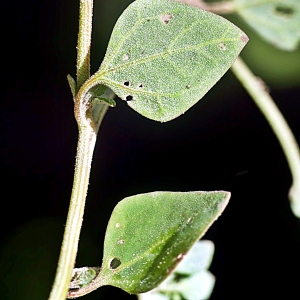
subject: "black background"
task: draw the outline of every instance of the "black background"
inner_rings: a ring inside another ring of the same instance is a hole
[[[299,298],[300,236],[300,223],[291,212],[287,195],[291,182],[291,177],[285,158],[275,137],[263,116],[230,71],[200,102],[178,119],[162,124],[144,118],[133,111],[122,101],[118,99],[116,108],[109,109],[100,130],[95,152],[77,263],[77,267],[101,265],[102,247],[106,225],[113,207],[124,197],[139,193],[157,190],[187,191],[194,190],[229,190],[233,195],[222,217],[209,229],[204,238],[215,242],[216,251],[210,270],[217,280],[211,299],[273,298],[282,295],[286,300]],[[54,276],[71,192],[77,139],[77,126],[74,118],[72,98],[66,79],[68,72],[75,77],[76,44],[78,24],[78,1],[65,0],[39,1],[35,0],[13,1],[3,0],[2,5],[1,49],[0,148],[1,198],[0,298],[5,300],[18,299],[47,299]],[[300,142],[300,67],[300,52],[287,53],[274,49],[258,39],[247,27],[242,27],[251,38],[242,55],[255,72],[264,79],[271,88],[271,94],[290,125],[296,137]],[[92,72],[96,71],[100,64],[114,23],[122,11],[131,1],[95,1],[92,59]],[[85,299],[137,299],[113,287],[104,287],[89,295]]]

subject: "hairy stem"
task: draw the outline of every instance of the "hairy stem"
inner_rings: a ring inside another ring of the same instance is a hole
[[[91,166],[92,158],[97,136],[97,132],[107,108],[104,104],[98,108],[98,119],[94,124],[92,110],[85,101],[89,98],[85,96],[84,98],[76,97],[75,105],[75,109],[79,107],[81,111],[80,115],[85,117],[81,119],[76,118],[78,123],[79,133],[73,185],[68,215],[56,274],[49,300],[62,300],[66,299],[73,270],[75,263],[78,247],[79,238],[82,224]],[[93,0],[80,0],[80,10],[78,42],[77,65],[77,91],[90,76],[90,50],[92,26],[92,20]],[[86,105],[80,105],[83,101]]]
[[[269,94],[266,90],[265,86],[261,79],[254,76],[254,75],[241,58],[238,58],[231,68],[233,72],[245,88],[266,118],[274,132],[284,152],[292,174],[293,182],[289,195],[291,202],[291,206],[293,211],[296,216],[300,217],[300,151],[295,138],[285,119]]]
[[[87,191],[92,158],[94,148],[96,140],[96,133],[92,127],[86,127],[79,131],[79,136],[73,186],[70,204],[61,251],[55,280],[49,300],[61,300],[66,299],[67,294],[77,253],[79,237],[82,224],[85,204],[85,200]]]
[[[93,4],[93,0],[80,0],[79,24],[79,28],[77,50],[77,67],[76,65],[77,73],[77,92],[82,85],[90,76],[90,52],[91,38],[92,26]]]

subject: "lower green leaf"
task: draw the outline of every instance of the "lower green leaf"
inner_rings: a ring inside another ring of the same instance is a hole
[[[230,196],[230,192],[156,192],[129,197],[118,203],[113,212],[107,228],[104,246],[104,254],[102,268],[96,279],[102,285],[110,285],[118,287],[130,293],[136,294],[146,292],[154,288],[167,277],[192,246],[206,231],[222,212],[228,203]]]

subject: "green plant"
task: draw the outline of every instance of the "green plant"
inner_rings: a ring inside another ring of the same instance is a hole
[[[151,119],[163,122],[171,120],[183,113],[200,99],[221,77],[230,67],[248,40],[247,36],[235,26],[224,19],[193,7],[167,0],[159,1],[137,0],[124,12],[117,23],[112,35],[105,58],[99,70],[90,78],[89,57],[92,9],[93,1],[81,1],[76,83],[70,76],[68,78],[75,102],[75,115],[79,129],[78,153],[69,214],[56,279],[50,299],[65,299],[76,256],[93,151],[99,127],[108,107],[116,105],[113,99],[115,93],[139,113]],[[168,275],[185,253],[199,238],[224,209],[229,199],[229,192],[196,192],[184,193],[156,192],[130,197],[121,201],[114,211],[107,230],[102,268],[76,269],[71,282],[70,297],[83,295],[99,286],[107,284],[118,286],[131,293],[145,292],[155,287]],[[234,72],[259,106],[274,129],[285,152],[293,175],[293,185],[290,193],[295,214],[299,216],[299,183],[300,173],[299,150],[287,125],[265,90],[263,84],[257,80],[241,60],[237,59],[233,66]],[[294,0],[284,5],[271,1],[256,1],[251,2],[235,1],[226,6],[227,11],[238,11],[258,32],[261,27],[256,28],[249,20],[249,14],[258,7],[262,9],[253,13],[264,17],[269,7],[276,8],[271,15],[285,20],[288,34],[280,32],[286,27],[275,28],[264,30],[259,33],[286,50],[293,50],[298,42],[298,36],[293,34],[298,21],[299,6]],[[215,6],[199,2],[204,8],[216,12],[226,3]],[[150,233],[148,237],[143,233],[144,229],[140,223],[145,223]]]

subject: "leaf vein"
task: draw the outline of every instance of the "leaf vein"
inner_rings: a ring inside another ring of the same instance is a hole
[[[128,31],[126,35],[123,36],[115,50],[115,52],[114,50],[108,58],[107,56],[107,61],[104,61],[106,66],[109,65],[114,58],[119,52],[119,51],[122,47],[124,43],[130,36],[133,33],[137,30],[140,25],[141,25],[146,21],[150,19],[153,19],[154,17],[152,18],[143,18],[137,21],[133,27]]]
[[[96,72],[98,79],[100,76],[100,78],[109,73],[128,67],[133,66],[149,61],[156,59],[158,59],[171,54],[192,50],[198,50],[202,47],[204,47],[212,44],[216,44],[222,42],[234,41],[238,41],[240,39],[234,38],[224,38],[226,39],[219,38],[219,39],[207,42],[202,43],[197,45],[189,46],[191,47],[186,47],[170,50],[163,52],[154,54],[149,56],[145,58],[138,59],[112,68],[107,70],[102,70],[102,68],[101,67],[97,73]]]
[[[203,20],[199,19],[199,20],[193,23],[189,26],[181,31],[176,37],[172,43],[170,44],[169,49],[172,50],[172,47],[178,39],[182,37],[186,32],[190,30],[199,23],[203,22],[201,23],[203,24],[208,22],[208,21],[207,19],[204,23]]]

